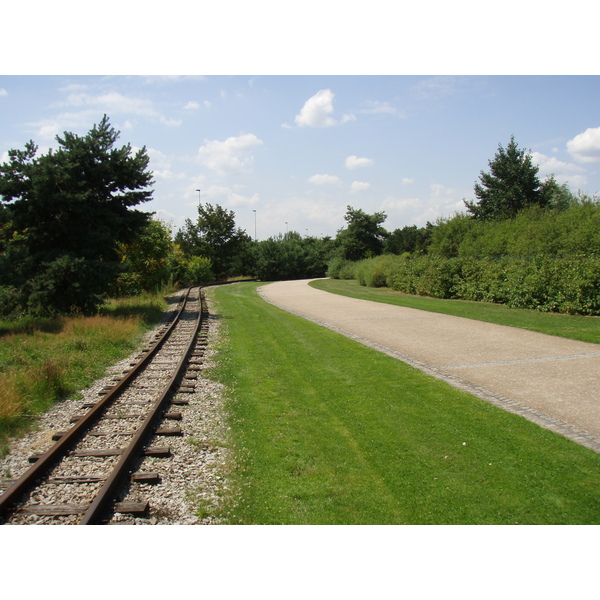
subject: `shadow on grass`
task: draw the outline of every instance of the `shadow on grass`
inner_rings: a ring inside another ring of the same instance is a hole
[[[129,302],[120,302],[117,304],[110,303],[101,307],[98,312],[99,315],[117,318],[138,318],[146,325],[151,325],[157,323],[164,317],[165,309],[165,305],[153,299],[143,300],[136,299],[135,301]]]
[[[18,334],[25,334],[30,335],[35,332],[52,333],[59,333],[63,330],[65,322],[63,318],[58,317],[54,318],[21,317],[13,321],[0,321],[0,337]]]

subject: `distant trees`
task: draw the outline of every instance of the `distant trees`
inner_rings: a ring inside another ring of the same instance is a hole
[[[422,277],[436,284],[436,293],[450,293],[452,285],[438,284],[437,271],[452,275],[459,260],[484,257],[495,260],[508,254],[519,256],[535,252],[551,255],[597,251],[598,201],[582,196],[575,198],[566,184],[559,185],[552,176],[540,183],[530,155],[519,149],[514,138],[489,161],[490,172],[482,172],[474,190],[478,201],[464,201],[469,214],[460,214],[418,227],[410,224],[390,233],[383,227],[385,212],[368,213],[348,205],[344,219],[347,227],[340,229],[334,239],[310,237],[291,232],[257,242],[235,224],[235,212],[218,205],[200,204],[196,221],[189,219],[173,238],[170,226],[134,208],[152,197],[152,179],[145,147],[134,153],[129,145],[114,147],[119,136],[106,116],[83,137],[67,132],[57,138],[59,149],[40,156],[33,141],[22,150],[10,150],[8,161],[0,166],[0,314],[19,313],[49,315],[76,310],[93,313],[108,292],[119,295],[158,290],[169,282],[183,285],[204,284],[234,276],[254,276],[266,281],[352,274],[354,262],[386,255],[401,255],[404,272],[427,266]],[[376,262],[378,273],[362,268],[365,281],[389,282],[381,269],[397,258],[387,256]],[[418,293],[434,293],[427,286],[416,289]]]
[[[506,149],[499,145],[498,150],[493,160],[488,161],[490,172],[480,172],[480,183],[474,185],[474,189],[478,202],[464,201],[468,211],[476,219],[485,221],[492,220],[501,220],[514,217],[519,211],[528,206],[536,204],[543,206],[548,203],[548,195],[543,193],[541,183],[537,176],[538,167],[533,165],[531,155],[519,149],[513,135]]]
[[[385,220],[387,215],[383,212],[379,212],[369,215],[362,210],[347,206],[347,211],[344,218],[348,225],[345,229],[339,230],[336,240],[342,259],[354,261],[373,256],[383,253],[384,243],[387,233],[381,225]]]
[[[218,205],[205,204],[198,207],[198,217],[195,223],[190,219],[186,219],[184,227],[177,232],[175,239],[187,256],[207,257],[211,262],[212,270],[216,278],[223,278],[230,275],[239,275],[244,270],[251,239],[247,232],[235,226],[235,213]]]
[[[149,214],[133,208],[151,199],[152,174],[148,169],[149,158],[144,148],[134,153],[129,145],[114,147],[120,134],[110,125],[107,115],[83,137],[67,132],[57,138],[59,149],[38,157],[34,141],[28,142],[23,150],[9,150],[9,161],[0,165],[0,294],[0,310],[44,315],[67,312],[73,309],[88,312],[95,310],[120,268],[119,244],[132,242],[148,221]]]
[[[330,238],[303,237],[298,233],[294,231],[276,236],[256,243],[254,253],[254,265],[253,272],[255,276],[262,280],[285,280],[324,277],[327,270],[327,264],[332,255],[334,243]]]

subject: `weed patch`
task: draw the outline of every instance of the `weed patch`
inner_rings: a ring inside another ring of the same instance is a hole
[[[109,302],[98,315],[88,317],[78,316],[53,319],[36,319],[28,318],[0,324],[0,454],[6,451],[9,437],[21,434],[34,423],[36,417],[64,398],[89,385],[96,379],[104,375],[106,368],[125,357],[135,349],[145,331],[161,319],[166,304],[162,298],[145,296]]]

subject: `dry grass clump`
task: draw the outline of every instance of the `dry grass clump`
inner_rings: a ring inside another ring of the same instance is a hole
[[[2,330],[6,333],[0,336],[0,455],[5,451],[8,438],[18,434],[30,427],[34,418],[56,403],[102,376],[108,366],[125,357],[135,348],[143,332],[142,317],[138,315],[120,316],[97,315],[68,317],[53,320],[51,327],[41,322],[38,326],[10,324]]]

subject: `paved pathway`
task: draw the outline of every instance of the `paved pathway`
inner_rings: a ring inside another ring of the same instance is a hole
[[[272,283],[261,287],[259,291],[265,300],[285,310],[299,315],[395,357],[455,386],[564,435],[600,453],[600,344],[586,343],[538,333],[451,316],[345,297],[315,289],[308,285],[308,280]]]

